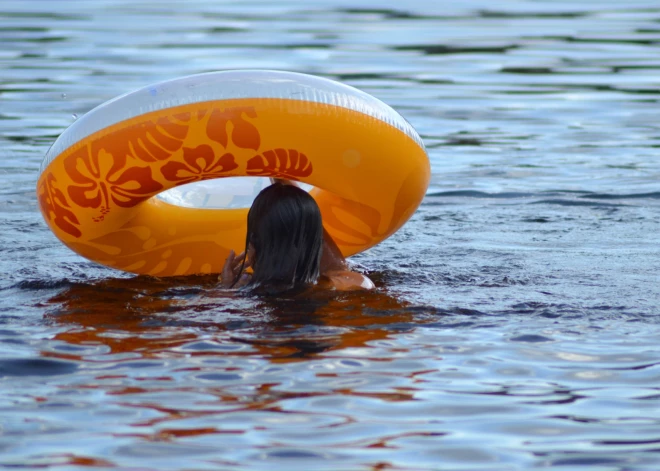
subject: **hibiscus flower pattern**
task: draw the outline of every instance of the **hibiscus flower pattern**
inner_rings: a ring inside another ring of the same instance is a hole
[[[100,208],[101,212],[100,216],[92,220],[96,222],[102,221],[111,208],[111,203],[119,207],[130,208],[149,198],[160,191],[164,187],[152,178],[152,171],[150,167],[127,166],[126,157],[112,155],[102,148],[98,149],[93,146],[86,146],[66,158],[64,163],[68,174],[74,184],[68,187],[68,194],[72,202],[83,208]]]
[[[272,130],[279,124],[268,117],[260,124],[256,108],[251,106],[218,107],[215,102],[160,111],[116,124],[82,140],[63,153],[40,179],[38,193],[40,208],[48,223],[59,236],[68,235],[66,243],[79,253],[105,264],[136,273],[167,275],[187,273],[205,273],[218,268],[211,265],[207,258],[193,258],[191,247],[208,242],[210,251],[217,249],[216,235],[211,239],[198,238],[193,242],[175,240],[181,237],[177,231],[156,239],[134,238],[131,231],[117,229],[113,225],[125,217],[151,208],[135,206],[170,188],[194,182],[231,176],[268,176],[301,180],[313,173],[312,161],[299,150],[288,148],[280,139],[289,139]],[[110,212],[116,213],[119,218],[107,218]],[[109,239],[116,236],[115,244],[109,244]],[[123,208],[135,210],[119,214]],[[262,136],[259,131],[269,131]],[[126,245],[129,239],[135,243]]]
[[[226,149],[230,141],[237,147],[243,149],[251,149],[257,152],[261,144],[261,138],[258,129],[251,123],[244,118],[244,115],[250,118],[257,118],[256,110],[252,107],[232,107],[222,111],[218,109],[213,110],[208,121],[206,131],[208,137],[214,141],[219,143]],[[230,136],[228,132],[228,124],[232,123],[232,131]]]
[[[122,129],[117,130],[103,139],[103,146],[106,152],[113,155],[116,159],[131,158],[137,159],[149,163],[167,160],[181,148],[188,134],[191,121],[191,113],[179,113],[169,117],[161,117],[154,121],[144,121]]]
[[[48,173],[39,186],[38,198],[42,213],[50,221],[63,231],[79,239],[82,234],[79,228],[76,226],[81,224],[75,214],[70,210],[70,206],[63,192],[57,188],[57,181],[52,173]]]
[[[217,157],[212,148],[208,145],[203,144],[195,148],[183,148],[183,162],[177,161],[172,161],[168,162],[161,168],[161,172],[168,181],[174,182],[178,185],[226,176],[226,173],[236,169],[238,165],[235,161],[233,154],[227,153]]]
[[[323,222],[328,228],[332,228],[334,233],[333,238],[338,244],[348,246],[362,246],[370,244],[372,240],[380,235],[379,228],[381,221],[381,216],[380,212],[368,205],[332,194],[326,195],[324,204],[332,210],[323,212]],[[360,224],[351,223],[347,223],[342,216],[346,214],[353,215],[359,215]]]
[[[297,178],[306,177],[312,174],[313,170],[312,164],[306,155],[293,149],[276,149],[264,151],[261,155],[257,155],[251,158],[247,163],[247,174],[253,176],[268,176],[282,178]]]

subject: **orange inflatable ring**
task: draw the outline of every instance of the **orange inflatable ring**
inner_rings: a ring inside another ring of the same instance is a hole
[[[245,245],[247,207],[222,209],[194,208],[171,204],[156,195],[169,189],[197,181],[241,176],[280,177],[307,183],[322,212],[324,225],[346,257],[370,248],[394,233],[412,216],[425,194],[431,173],[423,141],[408,122],[387,105],[360,90],[326,79],[297,73],[257,70],[244,70],[202,74],[159,83],[108,101],[77,120],[57,139],[44,158],[37,184],[38,202],[43,215],[53,233],[71,249],[90,260],[127,272],[160,276],[219,273],[230,248],[240,253]]]

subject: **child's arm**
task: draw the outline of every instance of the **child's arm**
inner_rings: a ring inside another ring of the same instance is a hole
[[[323,248],[320,265],[320,271],[322,275],[330,271],[344,270],[348,270],[348,266],[344,257],[337,245],[328,232],[323,227]]]

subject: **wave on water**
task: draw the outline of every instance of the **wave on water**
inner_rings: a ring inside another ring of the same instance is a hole
[[[660,192],[651,192],[649,193],[627,194],[613,194],[595,193],[591,193],[582,197],[594,199],[660,199]]]
[[[611,193],[601,193],[585,191],[575,191],[553,190],[538,192],[489,192],[474,190],[456,190],[454,191],[431,191],[426,194],[427,197],[450,198],[472,198],[495,199],[515,199],[546,198],[549,196],[562,196],[566,198],[595,199],[603,200],[652,199],[660,199],[660,192],[630,193],[619,194]]]
[[[5,359],[0,359],[0,378],[11,376],[17,377],[32,376],[45,376],[66,375],[74,373],[78,368],[78,363],[65,361],[41,358],[7,358]]]

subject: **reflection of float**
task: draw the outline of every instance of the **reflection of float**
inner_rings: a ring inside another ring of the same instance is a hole
[[[174,280],[133,277],[129,279],[105,278],[94,283],[73,283],[48,301],[45,321],[53,326],[54,338],[41,344],[41,363],[56,372],[70,368],[76,372],[58,381],[60,394],[38,400],[62,403],[64,394],[75,399],[81,407],[96,407],[95,419],[110,413],[93,424],[96,429],[120,439],[142,438],[135,447],[159,441],[176,444],[176,437],[206,436],[213,447],[217,447],[217,438],[234,432],[241,437],[260,432],[254,428],[256,414],[271,420],[274,427],[288,411],[285,404],[325,396],[329,400],[351,401],[369,397],[386,407],[393,401],[415,401],[415,387],[401,387],[434,370],[417,367],[425,360],[392,337],[415,330],[421,321],[416,318],[419,309],[379,291],[336,292],[318,289],[299,297],[229,297],[227,292],[213,290],[217,277],[208,276]],[[341,423],[348,412],[340,406],[336,413]],[[328,413],[318,408],[311,413],[322,417]],[[366,378],[370,378],[381,388],[372,388]]]
[[[64,329],[53,338],[71,345],[103,346],[109,356],[107,362],[116,362],[115,354],[131,353],[137,358],[175,357],[182,346],[188,345],[186,356],[209,355],[231,357],[237,354],[237,348],[218,349],[212,352],[203,349],[195,353],[194,344],[209,341],[231,345],[249,345],[254,358],[275,362],[300,361],[306,354],[366,347],[372,342],[385,339],[394,334],[413,330],[424,318],[416,319],[415,312],[408,303],[377,290],[370,291],[340,292],[318,289],[311,290],[303,296],[262,298],[235,297],[225,291],[214,291],[217,277],[208,276],[182,279],[173,282],[146,277],[107,278],[91,283],[75,283],[49,299],[47,320]],[[101,357],[87,358],[71,349],[60,352],[54,351],[43,352],[44,356],[66,360],[100,362]]]
[[[333,81],[300,74],[270,71],[230,71],[193,76],[153,85],[102,104],[77,121],[58,138],[44,159],[37,187],[41,211],[53,232],[70,248],[89,259],[124,271],[161,276],[219,272],[229,249],[241,250],[244,244],[247,206],[262,183],[242,181],[250,189],[242,194],[235,179],[223,184],[180,187],[186,184],[227,177],[278,177],[296,180],[314,186],[311,192],[321,208],[324,225],[346,257],[364,250],[390,236],[407,221],[422,200],[429,182],[430,166],[421,139],[409,123],[388,106],[369,95]],[[180,188],[159,198],[153,197],[174,187]]]

